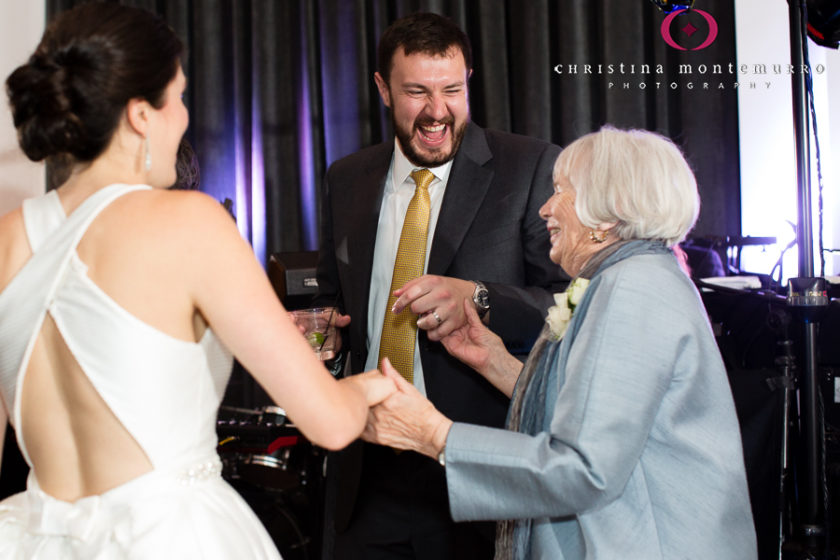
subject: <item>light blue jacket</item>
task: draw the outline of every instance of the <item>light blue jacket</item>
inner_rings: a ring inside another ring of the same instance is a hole
[[[756,557],[756,539],[747,487],[739,427],[726,373],[698,293],[670,253],[634,256],[610,266],[593,278],[561,344],[547,344],[548,386],[542,431],[527,434],[457,423],[453,425],[446,443],[446,474],[452,514],[455,520],[532,519],[528,557],[536,559],[566,560],[589,559],[684,559],[747,560]]]

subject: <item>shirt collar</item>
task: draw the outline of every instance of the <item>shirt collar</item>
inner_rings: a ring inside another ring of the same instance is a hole
[[[403,152],[398,140],[395,138],[394,160],[393,167],[393,179],[392,183],[388,188],[396,190],[407,180],[413,170],[422,168],[411,163]],[[439,181],[445,184],[448,179],[454,159],[450,159],[449,161],[439,166],[427,168],[435,175],[436,180],[431,184],[434,185]]]

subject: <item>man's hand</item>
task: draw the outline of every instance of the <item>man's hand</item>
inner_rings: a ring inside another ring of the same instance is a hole
[[[350,324],[352,318],[348,315],[341,314],[340,312],[336,311],[333,318],[333,323],[336,328],[341,328],[345,327]]]
[[[464,299],[472,300],[475,284],[471,281],[435,275],[424,275],[406,283],[394,292],[397,298],[392,310],[396,315],[408,307],[411,312],[419,316],[417,323],[418,327],[427,331],[429,340],[438,341],[467,322],[462,303]]]
[[[348,315],[343,315],[337,309],[333,315],[331,322],[335,327],[337,329],[343,328],[350,324],[352,318]],[[290,318],[296,325],[301,334],[306,334],[306,327],[298,322],[294,313],[290,311],[288,314]],[[342,338],[338,332],[336,338],[334,345],[334,350],[336,354],[341,350]]]

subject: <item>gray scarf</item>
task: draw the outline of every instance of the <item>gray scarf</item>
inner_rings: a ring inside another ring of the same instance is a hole
[[[544,421],[545,403],[549,374],[549,365],[553,363],[563,340],[552,340],[550,329],[546,324],[532,349],[517,381],[508,414],[506,428],[512,431],[534,434],[540,431]],[[627,240],[613,243],[592,256],[576,278],[592,279],[607,268],[627,258],[642,254],[661,253],[669,251],[662,242],[645,240]],[[530,556],[531,519],[498,521],[497,528],[495,560],[522,560]],[[575,310],[579,311],[577,325],[581,322],[580,316],[585,314],[584,301]],[[573,334],[571,330],[565,334],[567,338]],[[583,295],[586,300],[589,294]]]

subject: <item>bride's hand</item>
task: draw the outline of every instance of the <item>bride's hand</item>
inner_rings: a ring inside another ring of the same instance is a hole
[[[349,376],[339,380],[339,383],[351,384],[359,389],[365,397],[366,401],[368,407],[379,404],[396,391],[396,385],[392,380],[385,376],[378,370],[371,370],[360,374]]]

